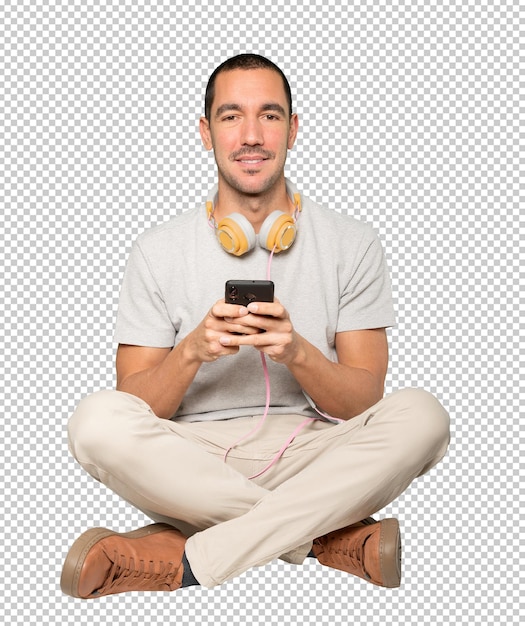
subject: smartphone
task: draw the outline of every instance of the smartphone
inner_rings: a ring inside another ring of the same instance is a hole
[[[251,302],[258,301],[269,302],[273,302],[274,296],[274,283],[269,280],[227,280],[225,287],[225,299],[226,303],[237,304],[246,306]]]

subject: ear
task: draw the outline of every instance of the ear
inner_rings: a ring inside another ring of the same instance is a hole
[[[213,148],[211,137],[211,134],[209,122],[204,116],[200,118],[199,125],[199,129],[202,141],[205,149],[209,151]]]
[[[292,149],[295,143],[298,134],[299,122],[297,114],[293,113],[290,119],[290,127],[288,141],[288,149]]]

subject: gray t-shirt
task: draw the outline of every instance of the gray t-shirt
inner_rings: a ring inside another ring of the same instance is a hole
[[[296,240],[291,248],[273,257],[270,278],[275,282],[275,294],[288,311],[295,329],[333,362],[337,360],[334,344],[336,332],[387,327],[395,323],[389,276],[380,242],[371,227],[350,217],[322,207],[302,196],[302,211],[298,219]],[[215,302],[224,296],[224,283],[230,279],[266,279],[269,252],[258,246],[240,258],[222,250],[208,222],[204,204],[140,235],[133,246],[123,279],[115,335],[117,343],[153,347],[174,347],[198,325]],[[263,414],[266,400],[264,376],[259,351],[245,345],[238,354],[202,364],[182,403],[172,419],[183,421],[215,420]],[[315,416],[296,381],[285,366],[268,360],[271,388],[270,414],[294,413]],[[287,180],[288,193],[292,196],[297,189]]]

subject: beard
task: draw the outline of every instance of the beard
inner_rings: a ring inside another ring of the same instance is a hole
[[[275,153],[259,149],[256,151],[251,148],[246,147],[229,155],[226,166],[223,166],[219,160],[215,159],[217,165],[219,176],[232,190],[242,194],[254,196],[263,195],[274,188],[277,183],[281,181],[284,174],[284,167],[286,159],[286,153],[281,163],[276,163],[276,157]],[[275,167],[266,177],[260,177],[261,172],[259,168],[247,169],[241,175],[234,173],[228,165],[235,162],[242,157],[248,157],[255,154],[259,155],[272,162]]]
[[[276,171],[273,175],[257,180],[249,180],[249,178],[255,179],[256,175],[261,174],[256,170],[247,170],[243,178],[233,175],[229,172],[225,172],[218,168],[220,178],[231,188],[235,191],[242,194],[254,196],[263,195],[274,187],[281,179],[282,175],[282,171]]]

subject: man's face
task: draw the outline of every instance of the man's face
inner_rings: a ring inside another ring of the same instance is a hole
[[[267,69],[225,71],[217,76],[213,101],[209,120],[201,118],[200,131],[206,149],[213,148],[221,185],[242,194],[259,195],[269,191],[284,178],[284,167],[288,149],[292,149],[297,133],[298,124],[296,115],[290,115],[282,78],[277,72]]]

